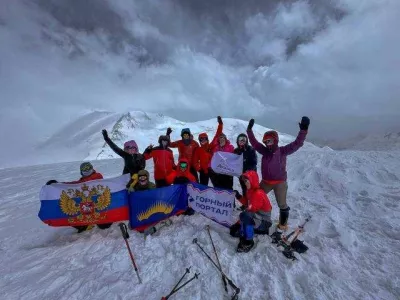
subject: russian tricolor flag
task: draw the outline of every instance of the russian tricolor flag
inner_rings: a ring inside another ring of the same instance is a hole
[[[130,178],[129,173],[115,178],[97,180],[76,184],[67,184],[57,183],[50,185],[43,186],[40,192],[41,207],[38,216],[45,223],[51,226],[77,226],[95,224],[110,223],[129,219],[128,206],[128,198],[126,186]]]

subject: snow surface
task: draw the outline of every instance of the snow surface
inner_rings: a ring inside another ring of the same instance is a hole
[[[380,299],[388,300],[400,298],[399,264],[400,260],[400,168],[399,151],[386,152],[334,151],[330,149],[306,149],[288,157],[288,202],[291,208],[290,225],[297,226],[309,212],[314,216],[302,238],[310,248],[306,254],[298,255],[299,261],[293,262],[288,260],[271,244],[269,236],[258,237],[257,247],[248,254],[237,254],[235,250],[238,241],[230,236],[227,229],[199,215],[173,217],[173,225],[146,239],[139,233],[131,231],[130,242],[144,283],[139,285],[118,227],[115,223],[109,230],[96,229],[80,234],[75,233],[75,229],[50,227],[41,222],[37,216],[40,205],[38,198],[40,188],[48,179],[68,180],[77,179],[79,162],[36,166],[0,170],[0,274],[1,299],[159,299],[167,295],[187,267],[192,266],[190,277],[197,271],[201,276],[170,299],[226,299],[219,274],[192,242],[195,236],[208,252],[213,252],[203,225],[210,224],[223,269],[241,290],[240,299]],[[109,177],[121,175],[122,159],[93,161],[97,170]],[[274,197],[270,193],[274,219],[278,219],[278,210]],[[152,165],[150,161],[148,170],[152,173]]]

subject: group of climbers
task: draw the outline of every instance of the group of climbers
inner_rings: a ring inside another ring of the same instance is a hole
[[[243,173],[239,178],[242,194],[235,190],[236,198],[242,203],[241,212],[238,222],[231,226],[230,235],[241,238],[237,250],[239,252],[248,252],[254,245],[253,234],[268,234],[270,226],[272,225],[271,214],[272,206],[267,195],[273,189],[280,212],[277,230],[287,230],[287,225],[290,208],[287,204],[286,198],[288,187],[287,181],[286,162],[287,156],[297,151],[304,143],[310,122],[309,117],[303,117],[299,124],[300,130],[295,140],[287,145],[278,147],[279,137],[276,131],[266,131],[260,144],[253,133],[254,119],[250,120],[246,132],[238,135],[236,141],[237,146],[235,149],[223,131],[223,119],[218,115],[218,126],[211,143],[207,133],[200,133],[198,137],[199,142],[195,141],[189,128],[181,129],[181,139],[171,142],[172,129],[168,128],[165,135],[161,135],[158,140],[158,146],[149,145],[141,155],[135,140],[124,142],[124,149],[119,148],[109,137],[106,130],[102,130],[104,140],[114,152],[124,159],[124,165],[123,174],[131,174],[131,179],[127,185],[129,192],[165,187],[174,184],[183,184],[191,182],[197,182],[203,185],[208,185],[210,180],[214,187],[233,191],[233,176],[216,173],[211,167],[212,156],[217,152],[225,152],[243,155]],[[101,174],[96,172],[90,163],[83,163],[80,170],[82,178],[77,181],[67,183],[78,183],[104,178]],[[148,159],[153,159],[155,184],[150,181],[149,171],[144,170]],[[257,172],[257,153],[261,154],[261,182],[259,178]],[[177,165],[175,163],[172,148],[178,148],[179,156]],[[112,224],[100,224],[100,228],[108,228]],[[184,213],[190,215],[194,213],[193,209],[189,209]],[[83,225],[78,227],[79,232],[86,230]],[[48,184],[56,182],[52,180]]]

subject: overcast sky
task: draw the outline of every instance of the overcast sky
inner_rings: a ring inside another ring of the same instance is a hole
[[[297,123],[304,114],[312,119],[311,138],[342,138],[358,133],[399,128],[400,106],[400,33],[400,0],[321,0],[317,1],[209,0],[111,0],[89,0],[81,1],[59,0],[1,0],[0,5],[0,136],[2,143],[1,155],[8,155],[46,138],[56,130],[81,114],[91,110],[125,111],[140,110],[163,113],[182,120],[196,120],[212,118],[216,115],[246,119],[254,117],[257,123],[293,134],[297,132]]]

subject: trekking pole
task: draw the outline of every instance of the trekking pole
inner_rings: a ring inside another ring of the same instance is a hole
[[[286,236],[282,237],[282,239],[287,240],[285,241],[289,242],[289,238],[294,234],[295,234],[295,236],[292,241],[293,243],[303,231],[305,224],[311,220],[311,215],[307,217],[303,223],[304,224],[299,225],[298,228],[297,228],[290,233]]]
[[[168,297],[172,295],[174,290],[176,289],[179,284],[188,273],[190,273],[190,269],[191,267],[187,268],[186,269],[186,270],[182,277],[180,279],[176,284],[171,291],[171,293],[167,296],[163,298],[168,299]]]
[[[192,278],[188,280],[179,287],[180,288],[175,289],[177,286],[177,284],[174,288],[170,293],[170,294],[165,297],[162,297],[161,300],[167,300],[174,294],[188,284],[195,279],[197,279],[200,274],[201,273],[195,273],[195,274]],[[185,276],[187,273],[184,274],[184,275]]]
[[[215,245],[214,245],[212,237],[210,231],[210,227],[211,226],[207,225],[205,226],[211,241],[216,258],[219,267],[222,271],[222,269],[216,250]],[[226,280],[224,276],[222,276],[222,279],[225,291],[228,292],[227,284]]]
[[[237,287],[226,275],[218,266],[206,252],[200,244],[198,242],[196,237],[194,240],[193,238],[193,243],[195,243],[202,251],[206,256],[220,272],[226,279],[227,280],[229,285],[235,290],[235,294],[233,295],[231,299],[233,300],[238,299],[238,295],[240,292],[240,288]]]
[[[126,224],[121,222],[119,225],[122,235],[124,239],[130,255],[131,260],[138,278],[139,279],[139,283],[142,283],[142,281],[139,275],[137,266],[136,265],[134,258],[129,245],[127,241],[128,237],[129,239],[129,235],[128,233]]]

